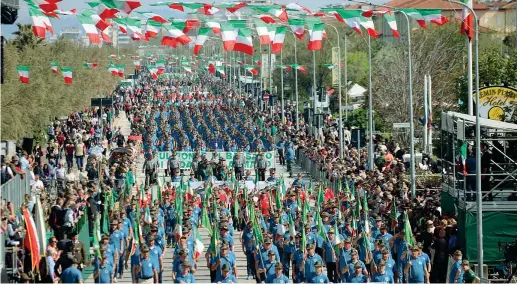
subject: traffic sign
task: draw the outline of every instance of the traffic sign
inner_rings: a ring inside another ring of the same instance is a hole
[[[265,101],[269,101],[270,95],[271,94],[265,93],[264,92],[263,99]]]
[[[410,128],[410,123],[408,122],[404,123],[393,123],[393,127],[394,129],[397,128]]]

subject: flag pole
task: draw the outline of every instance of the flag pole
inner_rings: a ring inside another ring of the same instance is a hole
[[[281,77],[281,119],[282,123],[280,124],[284,124],[285,123],[284,116],[284,79],[283,60],[283,53],[281,48],[280,53],[280,63],[281,69],[280,67]]]
[[[339,80],[338,87],[338,98],[339,104],[338,102],[339,124],[339,155],[340,159],[343,159],[344,153],[343,129],[342,106],[342,95],[341,66],[341,58],[340,39],[339,41],[340,35],[336,27],[332,25],[328,24],[325,25],[332,27],[335,31],[337,35],[338,58],[338,76]],[[345,50],[345,55],[346,53],[346,48]]]
[[[299,101],[298,82],[298,69],[295,68],[294,72],[295,74],[295,88],[296,104],[295,108],[296,114],[296,119],[295,117],[296,123],[296,129],[299,129]],[[293,33],[292,32],[293,36],[294,56],[294,63],[297,64],[297,39],[295,34]]]

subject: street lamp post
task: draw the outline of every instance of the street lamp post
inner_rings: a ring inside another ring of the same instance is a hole
[[[282,69],[283,61],[283,54],[281,49],[280,52],[280,63],[281,69],[280,67],[281,79],[281,117],[282,125],[284,122],[284,70]]]
[[[342,92],[341,87],[342,89],[341,76],[341,58],[340,53],[341,55],[340,42],[340,36],[338,31],[336,27],[332,25],[328,24],[325,25],[332,27],[335,31],[337,35],[338,60],[338,75],[339,79],[338,84],[338,98],[339,104],[338,102],[339,124],[339,153],[340,159],[343,159],[344,154],[343,151],[344,144],[343,137],[343,127],[342,122],[343,124],[342,111]],[[345,44],[346,46],[346,41]]]

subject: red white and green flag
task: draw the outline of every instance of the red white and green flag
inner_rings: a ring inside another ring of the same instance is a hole
[[[147,41],[151,38],[153,38],[157,36],[160,33],[162,25],[161,23],[150,19],[146,21],[145,37]]]
[[[221,24],[215,21],[207,21],[206,20],[205,25],[211,28],[214,34],[221,34]]]
[[[150,65],[147,67],[149,71],[150,72],[153,79],[156,80],[158,77],[158,69],[157,67],[153,65]]]
[[[126,22],[128,34],[131,39],[136,41],[145,39],[144,35],[142,34],[141,25],[141,20],[138,18],[125,18]]]
[[[118,70],[116,66],[112,64],[110,64],[107,68],[110,73],[115,76],[118,76]]]
[[[51,69],[52,72],[56,74],[59,74],[58,66],[58,62],[56,61],[54,61],[50,63]]]
[[[136,59],[138,60],[134,60],[133,62],[136,70],[141,70],[141,65],[140,60]]]
[[[199,14],[200,13],[206,15],[212,15],[220,11],[220,9],[211,5],[206,3],[202,3],[202,7],[197,10]]]
[[[40,242],[38,238],[37,229],[33,218],[31,214],[26,207],[22,209],[22,210],[26,233],[25,231],[25,235],[24,242],[23,246],[30,252],[31,258],[31,263],[32,267],[30,269],[33,271],[39,267],[40,259]]]
[[[173,25],[184,33],[186,34],[192,29],[196,27],[199,22],[199,20],[195,19],[179,20],[181,19],[174,19],[171,23]]]
[[[346,23],[348,26],[362,36],[361,23],[361,11],[359,10],[354,10],[336,9],[338,10],[331,11],[329,12],[334,13],[334,15],[338,21]]]
[[[293,33],[298,39],[303,40],[304,36],[306,32],[305,25],[305,21],[302,19],[289,19],[289,24],[290,28]]]
[[[373,20],[371,17],[364,17],[359,14],[360,22],[361,26],[365,28],[370,36],[374,38],[377,38],[378,36],[377,32],[376,32]]]
[[[245,70],[249,72],[254,76],[258,75],[259,71],[258,73],[258,70],[254,69],[254,67],[249,65],[245,65],[247,66],[244,66]]]
[[[323,66],[329,69],[334,69],[336,66],[336,64],[323,64]]]
[[[113,8],[117,9],[122,12],[129,14],[135,9],[141,6],[141,4],[139,1],[119,0],[100,0],[102,4],[109,8]]]
[[[465,35],[470,39],[468,40],[472,40],[474,35],[473,24],[473,16],[470,12],[470,10],[465,7],[463,7],[462,14],[462,19],[461,26],[460,30],[461,34]],[[471,8],[473,7],[473,3],[472,0],[460,0],[466,5]]]
[[[299,71],[305,74],[307,72],[305,67],[295,63],[296,64],[291,64],[290,67]]]
[[[266,14],[260,14],[255,16],[265,23],[270,24],[276,23],[276,21],[273,16]]]
[[[114,8],[110,8],[100,2],[87,2],[88,5],[92,8],[95,13],[99,15],[101,19],[105,20],[111,18],[116,18],[119,11],[118,9]]]
[[[267,6],[254,6],[251,8],[257,11],[271,14],[279,19],[284,22],[288,22],[288,15],[286,11],[285,6],[277,5],[271,5]]]
[[[117,71],[117,75],[121,78],[123,78],[124,77],[125,65],[121,65],[123,64],[119,65],[116,65]]]
[[[209,63],[208,67],[208,71],[212,74],[214,74],[216,70],[216,68],[214,64],[213,63]]]
[[[165,73],[165,68],[166,70],[165,64],[165,60],[157,60],[156,62],[156,66],[158,69],[158,74],[162,74]]]
[[[62,66],[61,71],[63,75],[65,84],[72,84],[72,68],[70,67],[63,67]]]
[[[210,33],[212,29],[208,27],[201,27],[199,30],[198,34],[195,41],[194,49],[193,53],[196,55],[198,55],[201,49],[205,42],[208,38],[209,34]]]
[[[32,28],[34,35],[41,38],[45,38],[46,36],[46,31],[49,31],[52,35],[53,33],[53,29],[51,23],[49,19],[39,8],[29,5],[29,14],[31,18],[32,22]]]
[[[271,53],[277,53],[281,52],[283,45],[287,28],[286,26],[280,26],[276,28],[275,38],[274,36],[274,38],[271,49]]]
[[[308,15],[312,15],[313,14],[311,10],[307,8],[296,3],[290,3],[286,5],[286,9],[302,12],[304,12]]]
[[[415,19],[420,26],[425,29],[426,27],[426,22],[430,22],[434,23],[438,25],[442,25],[446,23],[448,21],[446,17],[442,15],[441,10],[439,9],[399,9],[402,11],[412,18]]]
[[[289,71],[293,69],[292,68],[290,65],[277,65],[277,67],[282,69],[283,70]]]
[[[270,43],[268,44],[272,44],[274,40],[276,33],[276,31],[277,25],[273,24],[269,24],[267,25],[269,37],[270,39]]]
[[[123,18],[114,18],[113,21],[118,25],[119,29],[123,34],[127,34],[128,33],[127,29],[127,25],[125,19]]]
[[[20,81],[22,82],[20,83],[28,84],[29,82],[29,66],[17,66],[17,69]]]
[[[101,37],[100,37],[96,27],[95,24],[91,18],[91,17],[80,14],[82,15],[77,15],[77,17],[81,23],[84,30],[89,39],[90,43],[95,44],[100,44],[101,42]]]
[[[85,61],[84,61],[83,65],[88,68],[95,68],[99,65],[98,64],[94,62],[94,63],[89,62]]]
[[[110,26],[111,26],[108,22],[104,20],[98,15],[91,10],[85,10],[81,15],[88,17],[89,17],[94,24],[100,31],[104,31],[106,29]]]
[[[191,67],[185,66],[183,66],[184,69],[187,73],[192,74],[193,74]]]
[[[226,8],[229,12],[234,13],[238,10],[248,5],[247,4],[246,2],[241,2],[239,3],[238,3],[230,7],[226,7]]]
[[[398,31],[396,19],[392,12],[390,11],[387,12],[383,14],[385,15],[383,15],[391,30],[394,37],[400,38],[400,35]]]
[[[267,24],[262,21],[263,20],[258,19],[254,19],[253,22],[255,26],[256,30],[260,40],[260,44],[270,44],[271,42],[271,40],[269,36],[269,32]]]
[[[223,43],[224,50],[229,51],[229,50],[233,50],[236,43],[237,37],[237,32],[232,23],[221,23],[221,32]]]
[[[153,12],[145,11],[138,11],[136,12],[142,15],[148,19],[148,20],[152,20],[159,23],[165,23],[169,22],[169,21],[160,15]]]
[[[189,37],[174,25],[169,24],[165,24],[164,27],[167,33],[163,36],[161,44],[169,46],[176,47],[179,42],[183,45],[184,45],[192,41],[190,37]]]
[[[262,62],[261,62],[260,58],[253,58],[253,60],[254,64],[258,66],[262,66]]]
[[[224,71],[224,66],[216,66],[216,71],[220,74],[222,78],[226,78],[225,69]]]
[[[311,30],[309,30],[310,38],[310,40],[308,46],[308,50],[321,50],[322,46],[322,42],[324,30],[324,23],[317,23],[313,25]]]

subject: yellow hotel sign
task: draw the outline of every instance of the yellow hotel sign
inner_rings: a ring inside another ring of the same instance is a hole
[[[508,87],[497,86],[493,86],[480,89],[480,117],[486,118],[494,120],[505,121],[509,120],[514,112],[515,104],[517,104],[517,89],[512,88]]]

